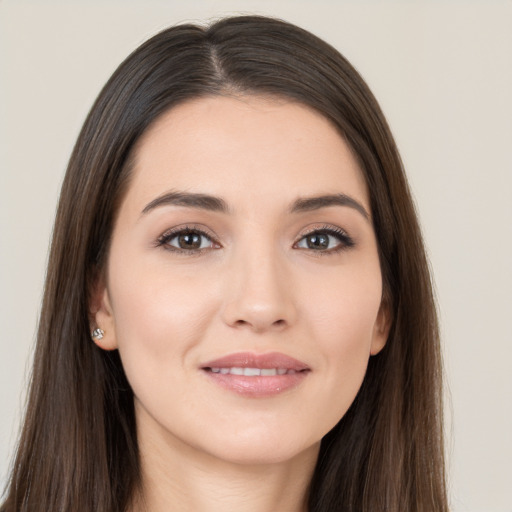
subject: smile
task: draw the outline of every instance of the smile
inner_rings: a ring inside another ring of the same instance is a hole
[[[252,398],[263,398],[275,396],[299,386],[311,371],[308,365],[296,359],[280,353],[255,354],[251,353],[236,353],[208,362],[199,368],[210,378],[210,382],[237,394]]]
[[[235,375],[241,375],[250,377],[255,376],[272,376],[289,374],[295,374],[296,370],[292,369],[280,368],[265,368],[237,367],[225,368],[213,367],[209,370],[214,373],[219,373],[224,375],[228,374]]]

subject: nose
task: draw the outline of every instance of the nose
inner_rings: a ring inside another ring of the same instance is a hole
[[[247,329],[256,333],[273,332],[285,330],[295,322],[297,313],[293,290],[293,280],[283,261],[283,257],[279,258],[275,251],[270,250],[264,251],[250,251],[230,262],[226,277],[225,288],[225,300],[222,313],[224,322],[232,328]]]

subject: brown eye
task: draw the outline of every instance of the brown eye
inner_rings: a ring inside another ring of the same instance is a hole
[[[165,236],[160,240],[160,244],[169,246],[175,250],[188,251],[197,251],[199,250],[213,248],[215,244],[207,234],[197,230],[186,229],[178,232],[171,233]]]
[[[316,230],[303,236],[295,245],[296,248],[329,253],[333,252],[354,246],[354,242],[345,231],[338,229],[322,229],[320,230]]]
[[[184,234],[181,234],[175,237],[177,242],[177,246],[182,249],[197,249],[201,248],[202,236],[196,233],[188,233]]]
[[[313,234],[305,237],[307,248],[315,250],[321,250],[328,249],[330,241],[329,239],[329,235],[325,234]]]

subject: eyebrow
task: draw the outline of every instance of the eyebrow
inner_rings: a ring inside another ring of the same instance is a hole
[[[182,191],[172,191],[164,194],[153,200],[144,207],[141,214],[146,214],[158,207],[165,206],[181,206],[223,213],[229,213],[230,209],[226,201],[221,198],[207,194],[186,192]],[[301,198],[294,201],[289,209],[290,213],[298,213],[317,210],[323,208],[335,206],[350,207],[360,213],[366,220],[370,220],[370,215],[361,203],[349,196],[340,193]]]
[[[310,211],[333,206],[341,206],[353,208],[361,214],[367,221],[371,218],[368,212],[360,202],[349,196],[341,193],[339,194],[334,194],[317,196],[306,198],[298,198],[292,205],[290,211],[292,213],[296,213]]]
[[[182,206],[205,210],[225,213],[229,213],[229,208],[226,202],[221,198],[205,194],[176,191],[171,191],[160,196],[153,200],[144,207],[141,214],[145,214],[158,207],[167,205]]]

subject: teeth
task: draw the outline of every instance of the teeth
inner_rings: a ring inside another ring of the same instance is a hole
[[[219,373],[224,375],[229,374],[235,375],[250,376],[272,376],[289,374],[290,375],[297,373],[295,369],[277,368],[273,368],[265,369],[255,368],[245,367],[247,368],[236,367],[224,368],[212,367],[210,369],[212,373]]]
[[[245,375],[243,376],[257,376],[261,375],[261,370],[257,368],[244,368],[243,374]]]

